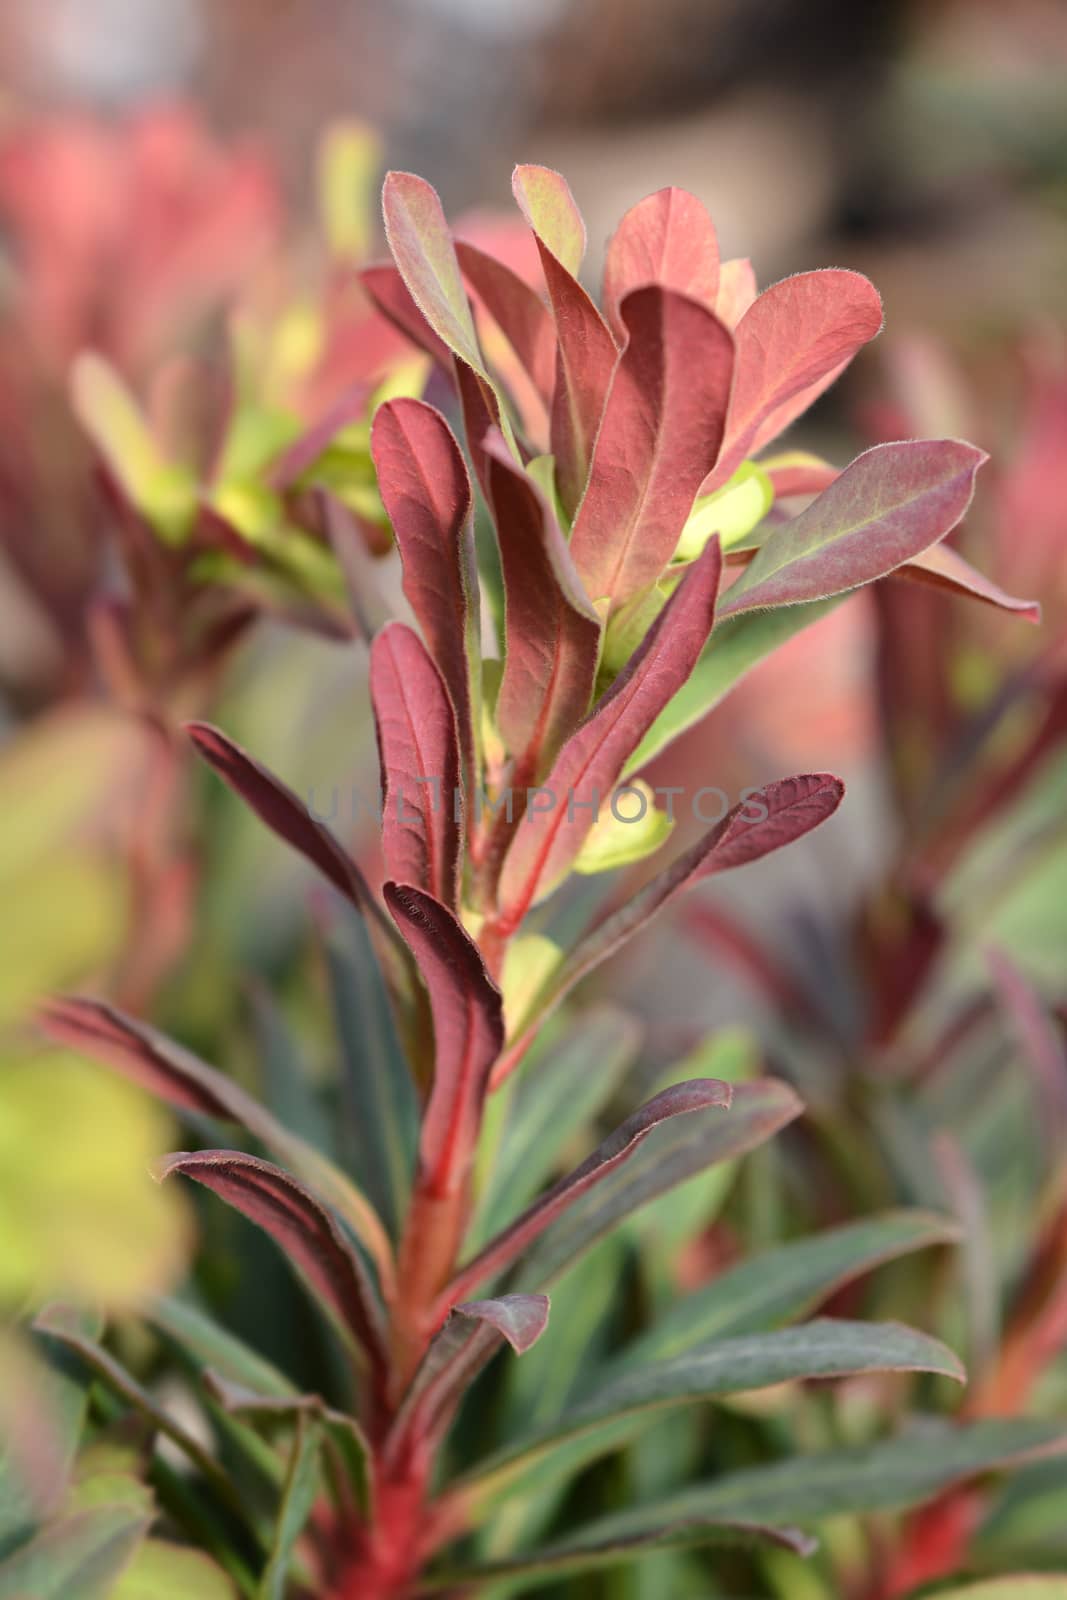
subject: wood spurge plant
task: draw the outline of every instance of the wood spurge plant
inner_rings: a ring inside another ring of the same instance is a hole
[[[50,1038],[103,1061],[174,1108],[204,1147],[164,1157],[156,1177],[190,1179],[258,1226],[279,1246],[327,1321],[321,1391],[307,1391],[185,1298],[150,1305],[145,1320],[195,1381],[200,1428],[164,1411],[92,1319],[53,1304],[36,1319],[41,1340],[106,1391],[109,1424],[139,1413],[148,1428],[123,1435],[166,1514],[171,1560],[196,1560],[185,1595],[346,1600],[522,1593],[667,1549],[744,1546],[806,1555],[825,1517],[914,1506],[954,1484],[1062,1444],[1062,1427],[1029,1419],[902,1422],[888,1438],[824,1429],[816,1453],[713,1472],[694,1438],[689,1461],[606,1506],[589,1486],[667,1413],[804,1380],[867,1376],[898,1412],[964,1371],[947,1346],[918,1328],[810,1313],[880,1262],[954,1241],[956,1225],[928,1211],[880,1211],[735,1262],[674,1304],[644,1305],[628,1283],[625,1247],[644,1212],[702,1220],[733,1165],[803,1113],[793,1088],[773,1078],[715,1071],[723,1052],[698,1049],[693,1070],[658,1062],[651,1095],[602,1136],[634,1046],[632,1025],[616,1010],[575,1006],[575,990],[689,886],[756,861],[820,827],[841,805],[844,785],[829,773],[800,773],[746,792],[680,851],[666,845],[676,823],[708,820],[699,793],[650,785],[648,763],[710,712],[753,664],[851,590],[882,580],[937,586],[1010,611],[1022,606],[941,542],[967,512],[984,452],[955,438],[878,444],[842,470],[774,443],[881,329],[882,303],[866,277],[839,268],[798,274],[759,293],[747,260],[720,261],[713,223],[693,195],[665,188],[628,211],[608,245],[600,306],[580,282],[586,231],[565,180],[547,168],[519,166],[513,194],[537,245],[544,292],[450,227],[434,189],[410,173],[389,173],[382,202],[392,261],[361,268],[362,284],[382,314],[433,365],[426,389],[452,417],[410,392],[376,395],[369,440],[380,500],[402,567],[403,603],[374,597],[368,673],[381,769],[381,884],[303,800],[220,729],[198,720],[187,731],[201,758],[329,887],[319,905],[330,993],[349,1068],[343,1165],[238,1084],[144,1022],[97,998],[55,998],[42,1014]],[[52,1552],[94,1548],[105,1584],[147,1537],[152,1503],[120,1488],[62,1511],[0,1561],[0,1596],[76,1593],[34,1584]],[[622,901],[596,875],[641,864]],[[329,475],[315,486],[330,525]],[[605,1348],[593,1325],[614,1318]]]

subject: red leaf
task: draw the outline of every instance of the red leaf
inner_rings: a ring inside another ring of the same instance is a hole
[[[845,790],[840,780],[827,774],[799,776],[774,782],[755,792],[616,911],[595,924],[570,953],[557,978],[538,998],[536,1023],[521,1030],[494,1072],[494,1088],[513,1070],[528,1047],[536,1028],[574,986],[642,929],[680,892],[703,879],[758,859],[806,834],[836,811]],[[745,816],[755,810],[767,813],[762,817]]]
[[[983,451],[958,440],[904,442],[877,446],[861,455],[798,517],[770,531],[750,564],[722,601],[720,616],[829,597],[882,577],[921,554],[957,524],[972,501],[976,471],[986,458]]]
[[[587,599],[555,516],[531,478],[517,466],[499,436],[488,445],[488,486],[501,557],[506,598],[506,648],[503,677],[496,708],[497,723],[508,750],[516,757],[517,771],[534,781],[557,753],[565,738],[588,711],[596,674],[601,626]]]
[[[730,1108],[731,1085],[714,1079],[699,1079],[674,1085],[653,1097],[616,1128],[587,1159],[538,1199],[507,1228],[488,1243],[473,1261],[462,1267],[448,1291],[449,1299],[459,1299],[483,1282],[505,1270],[520,1257],[562,1212],[616,1169],[656,1127],[671,1118],[715,1107]]]
[[[514,835],[503,865],[500,887],[500,931],[516,927],[535,898],[543,898],[563,877],[593,824],[600,803],[607,804],[627,761],[657,716],[690,675],[711,632],[721,571],[721,553],[716,539],[689,569],[623,672],[562,749],[544,783],[553,803],[551,809],[528,808]]]
[[[384,889],[387,905],[413,954],[429,992],[435,1039],[435,1063],[433,1081],[420,1136],[420,1184],[429,1192],[453,1193],[465,1180],[473,1154],[491,1070],[505,1038],[501,994],[488,975],[478,949],[451,911],[416,887],[387,882]]]
[[[361,283],[374,304],[385,318],[419,348],[429,355],[451,376],[452,368],[451,352],[445,343],[431,327],[411,295],[399,271],[389,262],[362,267],[358,275]]]
[[[603,304],[606,317],[620,342],[626,338],[626,327],[620,316],[621,303],[631,290],[653,283],[676,291],[714,310],[719,287],[719,251],[715,229],[707,210],[696,197],[682,188],[668,187],[645,198],[626,213],[607,248],[604,276]]]
[[[565,180],[558,174],[534,165],[515,168],[512,187],[517,203],[535,233],[556,326],[558,356],[551,421],[551,437],[561,501],[568,513],[573,513],[585,489],[593,448],[618,355],[613,335],[576,276],[584,249],[584,226]]]
[[[474,549],[471,487],[462,453],[444,417],[420,400],[402,398],[380,405],[372,424],[371,445],[381,494],[395,534],[403,565],[403,587],[449,692],[455,710],[468,794],[474,786],[476,697],[472,696],[472,661],[478,661],[478,583]]]
[[[737,343],[736,376],[723,455],[705,486],[705,493],[726,482],[742,459],[770,441],[809,406],[882,326],[882,305],[876,290],[863,275],[838,268],[793,275],[763,292],[745,313],[734,331]]]
[[[318,1151],[280,1124],[272,1114],[237,1084],[162,1033],[103,1002],[81,997],[65,997],[47,1001],[39,1016],[43,1030],[53,1041],[82,1052],[105,1064],[175,1109],[239,1124],[310,1183],[346,1218],[376,1263],[384,1287],[390,1286],[393,1273],[392,1247],[377,1213],[362,1193]]]
[[[250,1155],[224,1150],[207,1150],[194,1153],[176,1153],[165,1158],[158,1171],[161,1180],[177,1172],[205,1186],[269,1234],[301,1273],[344,1331],[353,1336],[377,1369],[384,1370],[386,1359],[380,1310],[357,1252],[348,1242],[333,1215],[306,1188],[281,1169]]]
[[[456,252],[463,274],[490,315],[505,335],[546,408],[551,406],[555,372],[556,339],[552,316],[535,290],[506,265],[469,242],[459,239],[456,243]]]
[[[1025,620],[1038,624],[1041,620],[1041,605],[1037,602],[1012,596],[975,568],[951,546],[937,544],[905,563],[897,572],[899,578],[946,589],[951,592],[976,599],[999,609],[1020,614]]]
[[[286,448],[267,471],[266,480],[269,487],[280,492],[288,490],[305,471],[320,457],[340,431],[350,423],[360,421],[365,415],[371,388],[369,384],[356,383],[349,386],[319,419]]]
[[[570,552],[592,600],[610,597],[613,611],[654,584],[672,556],[698,490],[720,452],[729,400],[734,354],[732,337],[710,310],[681,295],[654,285],[629,293],[621,309],[629,337],[612,384],[596,445],[588,485],[575,519]]]
[[[417,634],[401,622],[391,622],[376,636],[371,649],[370,688],[377,729],[383,788],[382,851],[389,877],[413,884],[450,907],[458,903],[462,848],[459,752],[453,708],[441,676]]]

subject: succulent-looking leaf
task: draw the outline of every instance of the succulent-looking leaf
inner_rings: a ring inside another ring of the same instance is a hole
[[[830,774],[808,774],[780,780],[757,790],[694,844],[680,854],[664,871],[641,887],[623,906],[601,919],[579,942],[536,1001],[536,1014],[541,1020],[574,986],[650,922],[678,893],[710,876],[748,864],[803,836],[831,816],[843,798],[844,784]],[[498,1069],[497,1081],[511,1069],[527,1031],[519,1024],[519,1036]]]
[[[295,1546],[307,1523],[319,1491],[321,1464],[321,1436],[317,1422],[306,1413],[299,1413],[279,1513],[268,1562],[262,1576],[256,1600],[284,1600],[289,1586],[288,1577]]]
[[[496,706],[496,721],[505,744],[532,784],[554,758],[564,740],[588,710],[595,680],[601,628],[599,620],[587,599],[555,516],[532,479],[516,465],[499,436],[486,442],[488,488],[501,557],[506,598],[504,670]]]
[[[652,283],[675,291],[714,310],[719,287],[719,254],[717,237],[712,220],[703,204],[691,192],[668,186],[638,202],[624,216],[606,249],[603,301],[605,315],[621,343],[627,332],[619,308],[629,291]]]
[[[127,1567],[153,1521],[131,1506],[115,1504],[78,1511],[50,1523],[0,1563],[0,1600],[75,1600],[108,1600],[123,1570]]]
[[[420,1136],[420,1180],[431,1193],[450,1193],[462,1185],[469,1171],[492,1066],[502,1048],[504,1029],[501,993],[487,974],[480,952],[451,911],[414,886],[386,883],[384,891],[387,904],[415,958],[429,992],[434,1028],[435,1050],[434,1078]]]
[[[877,446],[861,455],[802,514],[770,533],[747,568],[723,598],[720,611],[723,618],[749,610],[823,599],[883,577],[934,544],[957,524],[971,503],[976,472],[986,458],[984,451],[957,440],[907,442]]]
[[[451,908],[458,904],[462,861],[463,811],[460,784],[460,755],[453,707],[443,680],[417,633],[401,622],[391,622],[375,639],[371,647],[370,688],[377,730],[383,787],[382,852],[388,877],[414,885]]]
[[[399,1412],[386,1447],[387,1453],[401,1454],[410,1443],[439,1437],[450,1423],[467,1389],[505,1341],[517,1355],[527,1352],[547,1327],[550,1306],[547,1296],[519,1294],[455,1305],[432,1341]]]
[[[546,409],[551,406],[555,372],[556,341],[552,317],[538,293],[502,262],[467,241],[457,238],[455,248],[464,276],[508,340]]]
[[[373,1369],[382,1370],[385,1360],[381,1312],[361,1259],[331,1212],[305,1187],[281,1169],[258,1158],[228,1150],[205,1150],[193,1153],[179,1152],[164,1158],[157,1171],[161,1181],[176,1173],[200,1183],[269,1234],[305,1279],[317,1299],[329,1310],[338,1326],[369,1360]]]
[[[576,276],[584,253],[585,230],[567,183],[559,174],[537,166],[516,167],[512,187],[518,204],[535,234],[556,326],[558,353],[551,421],[551,445],[556,462],[559,493],[567,514],[574,513],[586,484],[595,441],[619,353],[610,330]]]
[[[509,847],[500,880],[501,922],[512,931],[535,900],[546,897],[566,873],[600,811],[613,792],[627,760],[655,720],[693,670],[713,626],[722,558],[715,540],[687,572],[648,633],[643,644],[591,714],[564,745],[544,782],[553,806],[547,811],[528,806]]]
[[[478,660],[478,591],[473,538],[471,485],[460,448],[442,415],[422,401],[403,398],[384,403],[375,414],[370,441],[381,493],[392,524],[403,565],[403,588],[451,697],[455,709],[468,795],[473,787],[480,682],[474,668]]]
[[[804,1315],[842,1286],[887,1261],[919,1249],[959,1241],[960,1227],[951,1219],[918,1210],[900,1210],[857,1221],[760,1252],[724,1270],[704,1288],[675,1301],[646,1332],[625,1346],[619,1358],[627,1366],[674,1357],[707,1340],[750,1333]]]
[[[933,1372],[962,1382],[965,1376],[958,1360],[940,1341],[901,1325],[825,1320],[791,1328],[707,1341],[676,1357],[642,1366],[609,1379],[562,1416],[511,1443],[473,1469],[456,1486],[456,1492],[482,1511],[489,1501],[525,1482],[570,1473],[632,1438],[659,1410],[803,1379],[842,1377],[862,1373],[901,1371]]]
[[[488,1243],[474,1260],[463,1267],[449,1291],[449,1301],[461,1300],[471,1289],[502,1272],[527,1250],[559,1216],[604,1179],[631,1155],[648,1135],[665,1120],[715,1107],[729,1109],[732,1093],[729,1084],[709,1079],[675,1085],[654,1097],[622,1123],[586,1160],[529,1207],[512,1225]]]
[[[281,1125],[265,1108],[238,1085],[147,1024],[130,1017],[104,1002],[80,997],[64,997],[47,1002],[41,1013],[41,1025],[50,1038],[82,1051],[109,1066],[177,1110],[234,1122],[248,1130],[273,1154],[295,1170],[340,1212],[369,1252],[388,1291],[393,1276],[392,1249],[379,1217],[355,1185],[320,1153]]]
[[[798,274],[773,285],[754,300],[736,325],[737,358],[736,375],[723,453],[706,488],[707,493],[727,480],[742,459],[773,439],[835,379],[860,348],[878,333],[883,321],[880,297],[870,282],[858,273],[837,268]]]
[[[610,599],[612,611],[654,584],[674,553],[700,487],[719,454],[725,428],[734,362],[733,337],[709,309],[674,291],[653,285],[629,292],[619,311],[629,336],[614,376],[595,444],[588,484],[574,520],[570,553],[592,600]]]
[[[386,175],[382,199],[386,236],[398,269],[412,298],[435,334],[478,375],[488,381],[449,228],[437,193],[429,183],[414,174],[392,171]]]
[[[708,1112],[668,1119],[652,1131],[630,1158],[562,1210],[523,1260],[514,1287],[526,1290],[545,1289],[590,1247],[650,1201],[722,1161],[732,1160],[767,1140],[801,1113],[803,1106],[791,1088],[773,1078],[732,1086],[730,1110],[725,1116],[713,1105]]]

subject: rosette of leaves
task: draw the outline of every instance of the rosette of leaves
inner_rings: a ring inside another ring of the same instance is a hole
[[[691,196],[664,190],[626,216],[610,248],[603,312],[577,281],[584,232],[564,180],[540,168],[519,168],[515,192],[537,238],[548,298],[526,290],[501,263],[453,240],[434,191],[408,174],[386,179],[384,218],[396,265],[371,274],[378,302],[447,370],[463,414],[467,448],[496,539],[478,572],[467,461],[442,414],[415,398],[379,407],[370,440],[413,621],[389,620],[373,637],[370,676],[384,790],[381,893],[292,792],[216,728],[191,726],[198,751],[274,832],[304,856],[361,919],[365,957],[346,982],[348,1038],[361,1046],[352,1079],[354,1158],[348,1171],[229,1079],[143,1023],[88,998],[53,1002],[47,1031],[153,1090],[204,1136],[219,1122],[240,1127],[256,1149],[211,1145],[164,1158],[159,1177],[186,1176],[255,1223],[279,1244],[332,1328],[340,1363],[334,1384],[306,1393],[185,1304],[156,1305],[149,1316],[200,1375],[217,1449],[184,1434],[110,1352],[51,1311],[40,1327],[192,1459],[193,1477],[165,1483],[168,1510],[249,1596],[312,1595],[349,1600],[526,1588],[671,1548],[741,1543],[805,1553],[813,1525],[838,1512],[900,1509],[964,1478],[1060,1443],[1060,1428],[1029,1421],[929,1427],[864,1444],[692,1479],[595,1515],[569,1516],[560,1491],[671,1412],[804,1379],[912,1372],[959,1378],[957,1358],[926,1334],[895,1324],[804,1318],[834,1288],[884,1258],[946,1239],[943,1223],[915,1215],[876,1218],[743,1262],[631,1338],[542,1407],[487,1410],[503,1346],[565,1362],[567,1321],[549,1323],[550,1293],[568,1274],[573,1306],[597,1251],[650,1206],[765,1142],[802,1111],[795,1093],[776,1079],[675,1078],[576,1157],[571,1147],[603,1110],[605,1041],[557,1011],[576,986],[691,885],[761,858],[823,823],[843,797],[837,778],[809,773],[771,783],[659,870],[621,907],[549,939],[543,930],[573,873],[656,853],[669,829],[597,815],[646,757],[712,703],[705,674],[756,648],[744,630],[922,561],[967,507],[982,453],[956,441],[913,442],[868,452],[791,521],[766,517],[768,469],[745,467],[879,328],[882,310],[871,286],[852,273],[806,274],[755,297],[745,264],[719,265],[712,224]],[[486,363],[463,275],[510,348],[499,366]],[[497,574],[500,659],[482,641],[481,589],[491,603]],[[723,541],[745,570],[723,591]]]

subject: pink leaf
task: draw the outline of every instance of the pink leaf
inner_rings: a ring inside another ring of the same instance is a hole
[[[670,186],[645,198],[626,213],[607,248],[604,276],[603,306],[605,314],[620,343],[626,338],[626,327],[620,315],[621,304],[630,291],[651,284],[674,290],[714,310],[719,287],[719,251],[714,225],[704,205],[691,192]]]
[[[708,309],[670,290],[651,285],[628,294],[621,315],[630,335],[612,384],[595,448],[589,482],[574,523],[570,552],[592,600],[610,597],[613,610],[654,584],[672,556],[701,484],[719,454],[727,415],[734,356],[732,336]]]
[[[500,886],[500,931],[515,928],[532,902],[547,895],[565,874],[594,822],[601,805],[607,805],[627,761],[652,723],[693,671],[712,628],[721,569],[721,552],[713,539],[701,557],[693,563],[650,629],[638,651],[591,714],[565,744],[545,780],[551,808],[528,807],[514,835],[504,862]]]
[[[876,335],[882,326],[882,303],[872,284],[860,274],[837,268],[799,274],[772,286],[757,298],[736,326],[736,374],[723,455],[705,486],[706,493],[728,480],[741,460],[774,438],[830,384],[861,347]]]
[[[734,329],[758,296],[758,287],[751,261],[747,258],[733,258],[720,262],[718,291],[714,307],[717,314],[727,327]]]
[[[601,626],[585,595],[557,520],[531,478],[516,465],[499,436],[488,445],[488,486],[501,556],[506,598],[506,655],[496,714],[500,732],[519,769],[536,779],[589,708],[595,679]]]
[[[392,171],[385,178],[382,201],[386,235],[396,264],[410,295],[432,330],[448,349],[481,376],[488,379],[451,235],[439,197],[431,185],[414,174]]]
[[[460,449],[443,416],[420,400],[401,398],[380,405],[372,425],[371,446],[383,501],[392,524],[403,563],[403,587],[454,705],[468,793],[474,785],[476,700],[472,695],[472,663],[478,660],[477,618],[478,598],[473,533],[471,484]]]
[[[524,1254],[558,1216],[623,1163],[656,1127],[673,1117],[717,1107],[730,1108],[732,1088],[726,1083],[712,1079],[700,1079],[674,1085],[653,1097],[616,1128],[585,1161],[545,1193],[500,1234],[490,1241],[474,1260],[461,1268],[447,1295],[460,1299],[481,1283],[505,1270]]]
[[[387,320],[419,348],[429,355],[451,376],[452,356],[448,346],[431,327],[411,295],[400,272],[389,262],[362,267],[358,275],[364,288],[376,307]]]
[[[600,920],[577,944],[551,985],[537,998],[537,1023],[520,1031],[494,1072],[494,1086],[505,1079],[527,1050],[535,1029],[574,986],[641,930],[680,892],[712,875],[750,863],[799,838],[825,821],[838,808],[845,789],[840,780],[827,774],[797,776],[766,785],[741,804],[617,910]]]
[[[456,240],[456,252],[464,276],[511,345],[546,409],[551,405],[555,371],[556,340],[552,317],[537,292],[505,264],[465,240]]]
[[[318,1190],[348,1221],[376,1263],[384,1285],[391,1283],[393,1268],[391,1245],[376,1211],[356,1186],[318,1151],[278,1122],[276,1117],[238,1085],[161,1032],[103,1002],[76,996],[47,1001],[39,1018],[44,1032],[53,1040],[100,1061],[175,1109],[238,1124]]]
[[[453,708],[441,676],[418,635],[403,623],[391,622],[378,634],[371,648],[370,687],[377,729],[383,789],[382,849],[388,876],[414,885],[451,907],[458,903],[462,845],[459,751]]]
[[[513,192],[523,214],[535,232],[556,326],[558,354],[551,422],[551,436],[560,496],[567,513],[574,513],[585,487],[594,444],[618,355],[613,335],[576,276],[584,250],[584,226],[564,178],[541,167],[518,166],[513,177]]]
[[[976,472],[987,456],[980,449],[960,441],[904,442],[877,446],[861,455],[797,518],[771,531],[740,578],[725,595],[719,611],[723,617],[747,611],[829,597],[885,576],[934,544],[957,524],[971,503]]]
[[[386,1359],[380,1310],[356,1250],[349,1244],[335,1218],[312,1193],[283,1170],[259,1158],[228,1150],[206,1150],[194,1153],[176,1153],[165,1158],[157,1171],[161,1181],[178,1172],[208,1188],[270,1235],[302,1275],[339,1324],[367,1354],[378,1371],[384,1370]]]
[[[488,976],[479,950],[448,908],[414,886],[386,883],[384,891],[387,905],[411,950],[428,989],[434,1026],[435,1058],[433,1082],[420,1136],[420,1184],[429,1192],[451,1192],[465,1180],[476,1141],[491,1069],[502,1047],[504,1031],[501,993]]]
[[[1026,620],[1036,624],[1041,622],[1041,607],[1038,602],[1012,596],[975,568],[951,546],[938,543],[905,563],[898,571],[897,577],[947,589],[951,592],[973,598],[1002,610],[1018,613]]]

